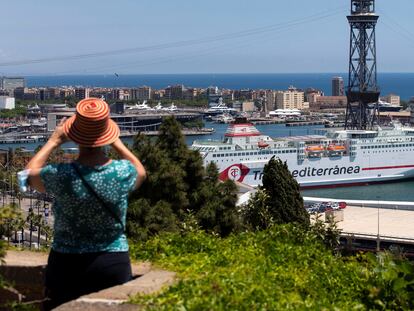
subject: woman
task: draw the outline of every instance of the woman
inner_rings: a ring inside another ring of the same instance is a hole
[[[49,309],[82,295],[126,282],[131,279],[131,270],[128,252],[128,243],[124,232],[125,228],[128,193],[139,187],[146,178],[146,172],[140,161],[125,146],[119,138],[119,128],[109,117],[109,107],[102,99],[90,98],[80,101],[76,106],[77,113],[66,121],[62,120],[48,141],[27,165],[29,186],[41,192],[46,192],[56,197],[53,208],[54,216],[54,238],[46,272],[46,287],[49,300],[45,309]],[[79,157],[72,163],[45,165],[52,151],[69,139],[79,145]],[[102,146],[111,146],[123,160],[112,160],[106,156]]]

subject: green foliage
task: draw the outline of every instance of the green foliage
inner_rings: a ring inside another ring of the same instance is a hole
[[[208,103],[208,99],[207,98],[203,98],[199,97],[201,98],[196,98],[191,100],[189,99],[169,100],[162,99],[160,100],[148,100],[147,102],[151,107],[155,106],[159,101],[164,106],[170,106],[172,102],[179,107],[207,107]]]
[[[224,236],[241,227],[240,219],[235,204],[237,200],[237,189],[231,181],[219,185],[217,167],[213,165],[206,169],[203,166],[203,162],[199,153],[188,148],[181,132],[181,126],[174,117],[167,117],[160,128],[160,135],[155,139],[151,139],[143,135],[138,135],[135,139],[133,149],[140,159],[147,171],[147,179],[140,189],[131,196],[128,212],[128,220],[127,231],[130,238],[136,240],[144,240],[162,231],[179,231],[181,224],[189,213],[193,215],[201,228]]]
[[[315,214],[314,216],[315,218],[313,222],[310,227],[311,232],[315,235],[315,237],[320,239],[328,248],[333,250],[337,249],[340,244],[340,230],[337,226],[337,224],[331,217],[326,224],[321,218],[321,214]]]
[[[16,108],[12,109],[4,109],[0,110],[0,118],[14,118],[27,115],[26,114],[27,110],[25,107],[21,106],[16,106]]]
[[[312,230],[306,230],[293,224],[271,226],[268,230],[256,232],[248,232],[221,238],[198,231],[184,234],[164,234],[154,237],[145,243],[133,244],[130,251],[133,258],[141,260],[149,260],[166,269],[178,272],[178,282],[164,291],[154,296],[138,296],[132,300],[150,310],[389,310],[394,309],[409,310],[413,309],[412,289],[413,265],[403,260],[399,263],[379,257],[360,255],[356,257],[342,257],[332,253],[323,243]]]
[[[381,310],[414,310],[414,263],[408,261],[403,258],[397,258],[389,253],[380,253],[377,258],[373,253],[366,256],[374,268],[375,277],[376,276],[365,290],[364,300],[365,304],[371,306],[372,309]]]
[[[262,230],[266,229],[270,227],[276,223],[268,205],[269,197],[268,193],[263,189],[258,189],[256,193],[251,196],[247,204],[243,209],[243,215],[246,223],[251,230]]]
[[[259,187],[260,191],[252,197],[251,201],[247,205],[245,213],[246,222],[254,229],[258,230],[265,229],[270,225],[277,223],[281,224],[294,222],[306,226],[310,225],[309,216],[304,207],[302,197],[299,190],[299,185],[293,177],[288,169],[287,164],[273,157],[265,166],[263,172],[262,186]]]
[[[212,192],[208,195],[204,195],[206,200],[197,214],[197,218],[201,227],[206,230],[220,234],[222,236],[226,236],[234,231],[238,231],[242,229],[242,220],[235,206],[237,202],[237,189],[235,185],[232,181],[228,180],[219,184],[215,183],[208,189]],[[214,195],[219,195],[215,200],[211,200]],[[206,187],[201,192],[205,194]],[[210,183],[206,183],[207,186]]]
[[[136,240],[146,240],[150,237],[159,232],[166,231],[177,231],[177,217],[173,212],[170,204],[162,200],[158,201],[155,205],[151,206],[149,200],[142,198],[141,199],[135,200],[129,205],[128,214],[127,231],[129,232],[129,236]]]
[[[7,305],[7,310],[16,311],[39,311],[39,307],[33,304],[27,303],[14,302]]]
[[[19,230],[23,227],[25,222],[22,214],[20,210],[16,204],[10,204],[5,206],[0,209],[0,238],[2,241],[4,237],[10,238],[15,230]],[[1,259],[1,253],[0,256]]]
[[[186,128],[195,128],[199,129],[203,128],[205,124],[204,123],[202,120],[203,119],[197,119],[193,121],[190,121],[183,123],[183,127]]]
[[[19,221],[23,218],[15,205],[6,205],[0,209],[0,264],[1,264],[6,254],[6,245],[3,237],[10,237],[15,226],[19,226]],[[0,274],[0,289],[8,285],[4,280]]]

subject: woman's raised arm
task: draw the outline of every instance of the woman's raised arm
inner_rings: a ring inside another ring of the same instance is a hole
[[[45,192],[45,188],[42,182],[40,175],[40,171],[45,165],[50,155],[53,151],[55,149],[68,140],[63,130],[63,125],[66,119],[67,118],[63,118],[57,126],[54,132],[46,143],[41,149],[40,151],[36,153],[26,166],[26,168],[29,172],[28,182],[30,186],[40,192]]]

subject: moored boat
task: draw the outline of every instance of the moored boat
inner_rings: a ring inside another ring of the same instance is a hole
[[[264,165],[274,156],[286,162],[290,171],[302,187],[328,187],[342,185],[351,185],[400,180],[414,177],[414,128],[403,127],[396,122],[392,128],[371,130],[331,130],[325,135],[312,135],[276,138],[274,139],[266,135],[262,135],[252,124],[243,119],[237,119],[234,124],[229,125],[223,141],[195,141],[191,148],[201,152],[205,165],[213,161],[218,166],[221,180],[230,179],[254,186],[260,185],[263,172]]]

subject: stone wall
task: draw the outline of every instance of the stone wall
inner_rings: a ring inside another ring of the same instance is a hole
[[[80,310],[84,311],[91,310],[137,310],[137,305],[130,305],[127,303],[130,297],[140,294],[149,294],[159,291],[166,286],[171,285],[175,279],[175,273],[158,269],[153,269],[150,263],[132,263],[133,280],[122,285],[117,286],[84,296],[60,306],[54,310]],[[48,254],[39,252],[19,251],[9,251],[6,256],[4,264],[0,265],[0,273],[12,286],[6,289],[0,290],[0,306],[12,302],[19,302],[31,304],[40,307],[44,298],[43,291],[43,283]],[[8,310],[4,306],[0,310]]]

